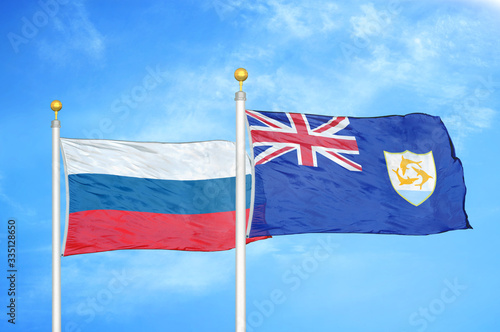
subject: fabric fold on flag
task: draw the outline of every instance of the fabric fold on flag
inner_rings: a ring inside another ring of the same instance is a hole
[[[369,233],[415,235],[427,235],[453,230],[471,228],[464,206],[466,190],[461,162],[456,156],[452,142],[443,123],[439,117],[421,114],[367,118],[342,117],[278,112],[269,112],[246,110],[247,120],[252,146],[254,169],[254,196],[252,221],[248,232],[250,237],[307,233]]]
[[[75,139],[61,138],[62,151],[66,176],[67,200],[68,207],[63,256],[123,249],[166,249],[196,251],[208,251],[227,250],[235,247],[235,146],[233,142],[223,141],[212,141],[188,143],[170,143]],[[247,216],[249,211],[251,182],[250,165],[248,161],[247,170]],[[256,240],[248,239],[247,243]]]

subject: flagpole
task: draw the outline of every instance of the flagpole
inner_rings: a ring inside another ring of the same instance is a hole
[[[236,253],[236,303],[235,307],[236,317],[236,332],[246,332],[246,234],[246,183],[245,160],[246,153],[245,150],[245,108],[246,94],[242,89],[243,82],[248,76],[247,70],[240,68],[234,72],[235,79],[239,81],[240,89],[235,95],[236,109],[236,224],[235,231],[236,243],[235,247]]]
[[[60,228],[60,147],[59,143],[60,139],[60,122],[57,118],[58,113],[62,107],[62,102],[55,100],[50,104],[51,108],[55,113],[55,119],[51,122],[52,134],[52,332],[61,332],[61,261]]]

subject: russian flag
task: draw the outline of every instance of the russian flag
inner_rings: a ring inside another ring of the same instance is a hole
[[[233,142],[223,141],[212,141],[188,143],[170,143],[75,139],[61,138],[61,143],[66,179],[67,201],[67,214],[63,256],[124,249],[166,249],[196,251],[214,251],[235,248],[235,146]],[[247,159],[247,216],[249,211],[251,185],[250,164]],[[262,238],[248,239],[248,243]]]

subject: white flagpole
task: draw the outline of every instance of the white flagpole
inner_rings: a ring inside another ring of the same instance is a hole
[[[236,224],[235,231],[236,243],[235,247],[236,253],[236,303],[235,307],[236,315],[236,332],[246,332],[246,234],[246,183],[245,160],[246,155],[245,148],[245,109],[246,93],[242,91],[243,82],[248,76],[247,70],[240,68],[235,71],[234,77],[240,82],[240,91],[236,92],[235,96],[236,108]]]
[[[62,109],[61,101],[55,100],[51,104],[51,108],[55,113],[55,120],[51,122],[52,134],[52,332],[61,332],[61,260],[60,227],[60,147],[59,143],[60,139],[60,122],[57,118],[58,112]]]

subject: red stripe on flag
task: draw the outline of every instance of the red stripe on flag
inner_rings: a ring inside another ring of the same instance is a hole
[[[323,133],[323,132],[335,127],[342,121],[346,118],[344,117],[337,117],[330,122],[318,128],[314,129],[314,132],[317,133]]]
[[[260,121],[273,128],[275,128],[279,129],[280,127],[273,123],[260,116],[256,113],[251,112],[247,111],[247,115],[248,114],[253,117],[259,121]]]
[[[179,215],[111,210],[91,210],[71,213],[69,217],[67,238],[65,247],[64,256],[79,254],[128,249],[162,249],[196,251],[217,251],[235,248],[235,211],[206,214],[190,215]],[[266,238],[266,237],[247,239],[247,243]],[[249,211],[247,208],[247,220]]]
[[[362,171],[362,166],[358,164],[353,162],[337,153],[329,151],[325,151],[328,153],[342,161],[358,171]]]
[[[292,147],[285,147],[280,149],[279,149],[265,157],[260,160],[255,164],[259,165],[265,163],[268,161],[292,150],[296,148]]]

